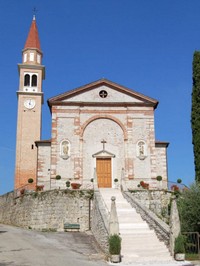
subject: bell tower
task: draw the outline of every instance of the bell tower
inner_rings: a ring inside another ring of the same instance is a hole
[[[22,51],[22,63],[18,64],[19,78],[19,88],[17,92],[18,102],[17,132],[16,143],[16,154],[15,177],[15,189],[28,186],[29,188],[34,189],[36,185],[37,163],[37,150],[35,144],[36,141],[41,139],[41,109],[43,102],[42,82],[45,77],[45,68],[42,64],[42,53],[40,45],[39,36],[35,17],[34,15],[27,39],[23,50]],[[28,180],[29,178],[33,179],[33,183],[29,185]]]

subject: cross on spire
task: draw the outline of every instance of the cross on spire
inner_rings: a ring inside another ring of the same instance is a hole
[[[37,11],[38,11],[36,7],[34,7],[33,10],[33,20],[35,20],[35,18]]]
[[[107,143],[104,139],[100,142],[103,144],[103,152],[105,149],[105,144]]]

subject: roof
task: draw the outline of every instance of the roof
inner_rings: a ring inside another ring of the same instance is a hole
[[[51,108],[52,105],[61,105],[65,104],[70,105],[70,98],[71,98],[78,95],[104,85],[109,87],[117,91],[125,94],[138,99],[144,102],[148,105],[153,107],[156,108],[158,104],[158,101],[154,99],[149,97],[130,89],[118,84],[104,78],[77,88],[73,90],[71,90],[57,96],[53,97],[48,100],[48,104]],[[68,100],[68,102],[62,102],[66,100]],[[88,102],[84,102],[85,105]]]
[[[169,145],[169,142],[163,141],[155,141],[155,146],[158,147],[166,147],[166,149]]]
[[[39,37],[36,21],[36,20],[34,15],[32,22],[29,32],[24,48],[24,49],[31,48],[35,48],[39,50],[41,50]]]

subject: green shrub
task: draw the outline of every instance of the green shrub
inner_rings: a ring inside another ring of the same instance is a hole
[[[113,236],[112,234],[109,238],[109,253],[112,255],[119,255],[121,251],[121,239],[119,235],[115,234]]]
[[[116,178],[115,177],[114,182],[118,182],[118,179]]]
[[[158,176],[156,177],[157,181],[162,181],[162,176]]]
[[[68,187],[69,189],[70,185],[70,181],[66,181],[66,187]]]
[[[29,178],[28,181],[28,183],[33,183],[34,180],[31,178]]]
[[[176,239],[175,240],[174,252],[175,254],[180,253],[185,253],[185,237],[180,233]]]
[[[61,178],[61,176],[60,175],[56,175],[56,180],[60,180]]]

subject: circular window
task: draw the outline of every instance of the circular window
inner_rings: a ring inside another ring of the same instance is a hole
[[[107,91],[103,90],[102,89],[99,93],[99,96],[102,98],[106,98],[108,94]]]

